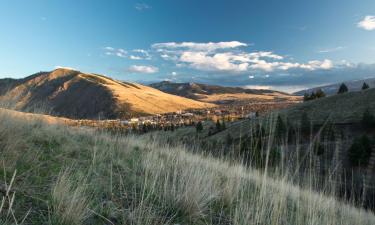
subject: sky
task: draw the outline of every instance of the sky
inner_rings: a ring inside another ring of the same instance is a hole
[[[49,71],[59,67],[70,67],[84,72],[99,73],[121,80],[148,83],[166,80],[176,82],[197,82],[230,86],[273,89],[291,92],[306,88],[349,80],[375,77],[375,0],[200,0],[148,0],[143,1],[123,0],[64,0],[0,0],[0,78],[10,77],[21,78],[40,71]]]

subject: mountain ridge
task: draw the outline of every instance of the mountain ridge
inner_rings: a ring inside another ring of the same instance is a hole
[[[118,81],[103,75],[88,73],[83,73],[79,71],[70,69],[59,68],[50,72],[40,72],[24,78],[18,79],[4,79],[0,80],[0,100],[6,103],[6,107],[28,112],[32,112],[41,108],[53,115],[77,119],[112,118],[128,118],[136,116],[173,112],[180,110],[214,107],[213,104],[204,103],[181,97],[168,94],[144,85],[134,83]]]
[[[287,93],[282,92],[273,90],[263,89],[249,89],[238,87],[229,87],[217,85],[211,85],[192,82],[188,83],[176,83],[168,81],[161,81],[163,82],[153,83],[148,86],[152,87],[168,93],[208,103],[221,104],[243,101],[247,101],[252,100],[252,101],[271,100],[291,99],[294,97]]]

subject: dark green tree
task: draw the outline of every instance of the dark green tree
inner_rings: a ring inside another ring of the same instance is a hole
[[[286,126],[283,120],[280,115],[278,115],[276,123],[275,132],[275,134],[276,138],[280,140],[281,139],[285,136],[287,129],[286,131]]]
[[[310,95],[308,93],[304,93],[303,101],[305,102],[310,100]]]
[[[338,90],[338,94],[340,94],[348,92],[348,87],[344,84],[346,83],[342,83],[339,88]]]
[[[303,112],[301,118],[300,124],[301,132],[304,134],[309,134],[311,129],[311,121],[306,112]]]
[[[229,132],[226,137],[226,144],[227,146],[231,146],[233,143],[233,138],[230,134]]]
[[[371,153],[371,140],[365,135],[361,136],[363,137],[357,138],[355,139],[352,145],[349,150],[348,154],[349,158],[350,161],[353,166],[367,166]]]
[[[175,125],[172,123],[170,127],[170,129],[172,132],[175,131]]]
[[[221,131],[221,124],[219,120],[217,120],[216,123],[216,130],[217,132]]]
[[[201,121],[199,121],[196,125],[196,130],[199,134],[203,129],[203,126]]]
[[[316,98],[322,98],[326,96],[326,95],[323,91],[322,89],[318,89],[315,94]]]
[[[373,128],[375,127],[375,118],[374,116],[370,111],[368,107],[364,112],[363,115],[361,122],[364,128],[368,129]]]
[[[362,86],[362,90],[365,90],[371,88],[369,86],[365,81]]]
[[[221,126],[221,130],[225,130],[226,129],[226,125],[224,120],[222,120]]]

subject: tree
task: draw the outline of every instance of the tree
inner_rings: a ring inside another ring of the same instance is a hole
[[[196,130],[199,134],[203,129],[203,126],[201,121],[199,121],[196,125]]]
[[[348,87],[344,84],[346,83],[342,83],[339,88],[338,93],[339,94],[345,93],[348,92]]]
[[[231,146],[233,143],[233,138],[230,134],[229,132],[226,137],[226,144],[227,146]]]
[[[224,120],[223,120],[221,125],[221,129],[224,130],[226,129],[226,125]]]
[[[170,129],[172,132],[175,131],[175,126],[172,122]]]
[[[277,118],[275,132],[276,138],[281,139],[286,133],[286,126],[283,120],[279,114]]]
[[[326,95],[323,91],[322,89],[318,89],[315,94],[316,98],[322,98],[326,96]]]
[[[368,84],[365,82],[364,81],[362,88],[362,90],[365,90],[370,88]]]
[[[357,138],[355,139],[351,147],[350,147],[348,155],[351,162],[353,166],[367,166],[371,153],[371,142],[369,138],[365,135],[361,136],[363,137]]]
[[[301,125],[301,132],[304,134],[309,134],[311,127],[311,123],[310,118],[309,118],[307,113],[305,112],[303,112],[301,118],[300,127]]]
[[[221,131],[221,124],[219,120],[219,118],[216,122],[216,128],[217,132]]]
[[[362,123],[363,127],[365,127],[367,129],[373,128],[375,125],[375,118],[374,116],[370,111],[368,107],[364,112],[363,115],[361,123]]]
[[[305,93],[303,98],[304,102],[311,100],[310,97],[311,96],[307,93]]]

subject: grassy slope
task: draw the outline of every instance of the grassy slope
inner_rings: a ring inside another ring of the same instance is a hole
[[[334,123],[343,123],[360,122],[364,112],[367,108],[375,115],[375,89],[367,89],[369,90],[358,92],[353,92],[336,95],[323,98],[294,105],[286,109],[281,110],[275,113],[279,113],[285,117],[287,117],[289,122],[297,124],[301,119],[302,115],[305,111],[314,124],[324,124],[327,118]],[[224,140],[228,133],[233,137],[238,138],[248,132],[256,121],[251,121],[247,119],[228,125],[228,129],[210,137],[209,139]],[[268,114],[266,117],[266,121],[270,120]]]
[[[272,179],[257,171],[224,161],[189,153],[182,147],[172,147],[158,144],[156,140],[139,137],[123,137],[94,133],[93,131],[70,128],[59,125],[47,125],[40,121],[20,120],[8,111],[0,111],[0,164],[4,169],[0,182],[14,185],[8,189],[17,191],[12,204],[12,190],[5,195],[0,193],[0,200],[5,199],[4,207],[0,209],[0,224],[15,224],[15,217],[19,223],[26,214],[25,224],[184,224],[242,224],[292,225],[309,224],[313,225],[336,224],[375,224],[375,216],[371,213],[360,210],[327,196],[294,186],[282,179]],[[12,183],[11,176],[16,175]]]
[[[293,106],[286,110],[282,111],[282,113],[286,113],[290,119],[300,119],[302,112],[307,112],[309,116],[314,122],[321,123],[328,117],[331,121],[340,123],[353,122],[359,122],[361,119],[364,111],[368,108],[373,112],[375,112],[375,88],[363,91],[346,93],[323,98],[311,101],[306,102],[302,104]]]

